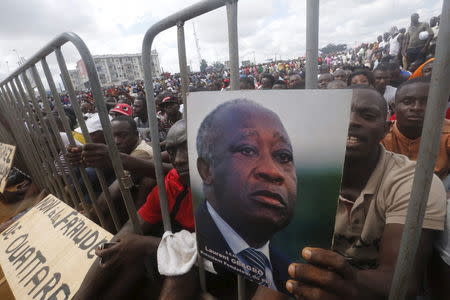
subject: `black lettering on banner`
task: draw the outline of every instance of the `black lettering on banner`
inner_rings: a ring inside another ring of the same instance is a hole
[[[28,259],[35,251],[35,249],[36,248],[32,247],[30,248],[29,248],[21,254],[21,255],[13,264],[13,266],[17,264],[16,270],[18,270]]]
[[[65,297],[62,299],[68,299],[70,295],[70,289],[68,285],[67,284],[63,284],[46,300],[60,300],[57,297],[57,296],[61,291],[63,292]]]
[[[75,217],[67,223],[66,224],[66,225],[61,228],[60,231],[63,231],[65,228],[65,232],[63,232],[63,235],[66,235],[69,229],[77,223],[79,219],[78,217]]]
[[[60,209],[57,213],[56,210],[52,211],[48,216],[49,216],[52,223],[52,224],[56,224],[54,223],[61,217],[61,213],[65,210],[64,209],[65,208]]]
[[[80,231],[80,229],[84,227],[85,225],[85,223],[81,218],[80,221],[72,230],[68,232],[67,236],[70,238],[73,238],[74,235]]]
[[[55,224],[54,223],[54,228],[57,228],[61,223],[65,223],[69,222],[69,217],[73,215],[77,215],[78,213],[75,211],[73,211],[71,212]]]
[[[38,295],[42,293],[40,300],[44,300],[47,295],[59,282],[61,278],[61,273],[54,273],[52,278],[41,288],[38,291],[33,297],[34,300]]]
[[[13,262],[29,248],[30,247],[29,245],[24,248],[22,246],[18,248],[14,251],[11,254],[8,258],[9,261],[12,262]],[[22,252],[20,252],[18,251],[22,249],[23,248]],[[23,244],[24,246],[28,241]]]
[[[52,209],[57,207],[60,203],[58,199],[51,199],[51,203],[50,201],[47,205],[40,207],[40,211],[44,214],[45,214],[51,210]]]
[[[2,236],[4,236],[3,240],[8,240],[9,237],[8,236],[15,234],[18,229],[19,231],[22,227],[19,222],[15,222],[15,223],[8,227],[2,234]]]
[[[50,202],[54,202],[54,199],[49,197],[47,198],[46,198],[39,202],[35,207],[35,208],[40,210],[41,208],[45,206]]]
[[[38,250],[36,253],[35,258],[17,274],[17,277],[35,261],[37,260],[37,264],[19,281],[19,283],[23,281],[26,278],[36,269],[38,265],[45,263],[47,260],[42,254],[42,252]]]
[[[32,282],[34,286],[33,287],[28,293],[29,296],[44,280],[47,276],[49,272],[49,268],[48,266],[44,266],[32,276],[29,280],[24,286],[25,287],[27,287],[30,282]],[[44,273],[43,277],[39,275],[42,273]]]
[[[16,250],[21,247],[24,243],[26,243],[28,236],[28,234],[24,234],[18,237],[5,249],[5,253],[8,254]],[[16,244],[17,241],[20,241],[20,244],[17,246],[14,244]],[[12,246],[13,245],[15,245],[16,246],[16,248],[10,249]]]
[[[88,230],[87,226],[82,229],[84,230],[82,230],[74,236],[73,240],[75,243],[76,244],[80,243],[87,235],[91,233],[92,229],[88,229],[90,230],[85,233],[85,234],[80,237],[79,237],[87,228]]]
[[[90,236],[83,240],[84,241],[80,243],[79,248],[83,250],[85,250],[92,246],[97,240],[99,235],[98,231],[94,231]]]

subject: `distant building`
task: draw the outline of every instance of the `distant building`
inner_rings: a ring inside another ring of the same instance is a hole
[[[84,85],[84,81],[81,76],[79,72],[80,71],[76,69],[74,70],[68,70],[69,74],[73,87],[76,91],[80,91],[85,89]],[[66,92],[68,90],[66,86],[65,88]]]
[[[100,82],[102,86],[120,85],[124,82],[129,82],[144,79],[143,67],[141,54],[120,54],[118,55],[94,55],[93,57]],[[159,77],[161,74],[161,70],[159,62],[158,54],[156,50],[152,50],[151,54],[153,70],[153,77]],[[81,76],[82,80],[87,80],[87,75],[84,63],[80,60],[77,64],[77,69]],[[86,73],[86,77],[82,76]]]

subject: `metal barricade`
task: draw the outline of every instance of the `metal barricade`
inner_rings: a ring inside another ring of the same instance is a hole
[[[75,46],[85,64],[92,92],[99,114],[113,167],[117,178],[126,208],[135,232],[141,234],[137,213],[129,190],[132,185],[130,176],[125,173],[112,134],[108,113],[92,56],[83,41],[75,33],[64,33],[56,38],[43,48],[39,52],[0,83],[0,103],[1,115],[9,128],[0,122],[0,141],[17,145],[19,158],[23,159],[36,184],[56,195],[65,202],[89,213],[89,206],[74,173],[79,172],[95,213],[92,217],[97,217],[103,226],[104,221],[96,202],[96,198],[91,184],[83,167],[74,168],[68,165],[68,174],[64,170],[65,163],[61,158],[66,150],[36,65],[40,63],[55,103],[55,107],[71,146],[76,145],[46,59],[50,54],[55,53],[62,78],[84,137],[87,142],[92,142],[82,115],[61,49],[63,45],[69,42]],[[445,108],[450,92],[450,52],[448,42],[450,38],[450,0],[444,0],[434,68],[423,130],[422,138],[405,228],[402,238],[401,246],[391,290],[390,299],[405,299],[405,287],[410,275],[419,241],[424,214],[439,143],[440,130]],[[156,23],[146,32],[142,47],[142,58],[144,70],[147,108],[154,155],[155,172],[158,186],[162,217],[165,231],[171,230],[162,164],[152,78],[151,49],[154,38],[161,32],[177,25],[177,35],[182,97],[185,109],[189,81],[187,70],[184,30],[184,22],[226,5],[227,12],[231,86],[232,90],[239,90],[239,63],[237,21],[237,0],[205,0],[184,9]],[[317,85],[318,30],[319,22],[319,0],[307,0],[307,47],[306,86],[309,90]],[[122,227],[111,199],[103,172],[97,169],[96,173],[99,179],[113,220],[117,230]],[[238,275],[238,289],[239,299],[245,299],[245,280]],[[202,289],[206,291],[204,271],[201,267],[200,278]],[[38,93],[38,98],[28,76],[30,71]],[[41,111],[40,102],[42,103],[45,114]]]
[[[74,45],[85,63],[92,93],[99,115],[112,164],[119,184],[127,211],[136,233],[141,233],[136,210],[129,190],[132,185],[130,176],[125,173],[120,159],[119,152],[113,138],[107,110],[92,57],[84,42],[75,33],[63,33],[43,48],[39,52],[0,83],[0,107],[2,111],[7,123],[11,129],[13,138],[16,142],[20,156],[24,158],[26,166],[39,187],[46,189],[77,209],[84,209],[85,213],[92,219],[96,218],[104,228],[104,218],[96,202],[96,195],[84,167],[72,167],[65,162],[66,149],[61,135],[66,134],[70,146],[76,145],[69,123],[47,62],[47,58],[50,54],[55,53],[62,79],[67,89],[72,106],[86,143],[92,142],[80,108],[67,68],[61,49],[63,45],[70,42]],[[111,199],[103,170],[95,169],[98,178],[116,229],[120,229],[122,225]],[[52,108],[36,66],[40,62],[47,83],[54,101],[57,117],[52,112]],[[87,190],[88,202],[84,196],[76,172],[80,173],[81,180]],[[56,117],[60,119],[65,133],[59,133]],[[12,139],[7,137],[8,129],[0,130],[1,136],[5,136],[5,141]],[[37,89],[37,95],[29,77],[30,72]],[[91,206],[95,212],[91,212]]]
[[[148,117],[154,155],[155,170],[158,187],[162,217],[165,231],[171,230],[171,227],[167,202],[167,196],[164,182],[164,178],[159,141],[158,126],[155,103],[153,92],[153,88],[151,56],[151,47],[154,39],[159,33],[172,27],[177,26],[177,34],[179,63],[182,85],[181,87],[184,106],[184,118],[186,118],[186,94],[188,90],[188,80],[185,43],[184,30],[184,22],[226,5],[228,25],[229,54],[230,60],[230,86],[232,90],[239,90],[239,62],[238,45],[237,22],[237,0],[205,0],[188,7],[158,22],[148,29],[145,35],[142,48],[142,58],[144,70],[145,87]],[[239,299],[245,299],[245,281],[242,276],[238,276],[238,289]],[[206,292],[205,277],[204,269],[200,266],[200,280],[203,291]],[[200,257],[200,265],[202,261]]]

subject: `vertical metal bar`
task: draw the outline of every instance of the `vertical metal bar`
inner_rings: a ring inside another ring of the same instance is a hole
[[[119,152],[113,137],[107,108],[103,96],[94,61],[86,45],[79,37],[72,34],[71,36],[71,40],[79,52],[85,64],[92,92],[96,105],[103,130],[104,136],[108,146],[108,150],[117,179],[130,220],[132,222],[134,231],[139,234],[143,234],[141,229],[135,205],[133,201],[131,193],[129,189],[133,186],[129,175],[125,175]]]
[[[61,182],[61,178],[57,175],[57,171],[54,163],[58,156],[55,146],[52,142],[51,134],[49,130],[44,124],[44,118],[40,107],[38,103],[34,94],[34,91],[27,77],[25,71],[22,75],[26,86],[35,111],[37,115],[40,125],[36,123],[37,128],[36,126],[35,130],[39,130],[39,132],[43,133],[47,142],[42,140],[42,135],[39,135],[42,142],[46,147],[48,151],[46,156],[47,160],[46,168],[55,183],[55,187],[57,190],[56,196],[57,195],[64,201],[64,188]]]
[[[54,182],[50,182],[48,174],[44,175],[42,169],[42,165],[44,165],[46,160],[44,150],[45,146],[42,145],[42,141],[38,136],[36,130],[33,130],[33,128],[39,128],[34,115],[31,109],[25,92],[19,77],[15,77],[16,85],[22,98],[22,104],[25,109],[25,114],[27,117],[27,122],[30,134],[34,142],[37,157],[38,157],[37,161],[39,162],[40,169],[39,169],[41,176],[39,176],[49,191],[52,191],[51,187]]]
[[[145,74],[144,78],[145,82],[146,103],[151,137],[151,142],[153,150],[153,157],[155,168],[155,176],[157,181],[161,212],[165,232],[166,231],[172,231],[171,226],[170,218],[168,210],[167,195],[164,182],[164,175],[163,171],[161,153],[157,119],[156,114],[156,109],[153,92],[151,57],[151,41],[147,42],[144,40],[142,54],[143,66]]]
[[[306,83],[305,85],[306,89],[317,89],[318,63],[318,46],[319,24],[319,0],[307,0],[306,4],[307,8],[306,27]]]
[[[184,24],[185,23],[181,21],[177,23],[177,32],[178,50],[179,64],[181,80],[181,90],[183,103],[184,105],[183,118],[186,118],[187,114],[187,107],[186,102],[188,90],[189,81],[187,69],[186,47],[185,45]]]
[[[27,107],[30,115],[31,124],[30,131],[35,137],[36,143],[38,148],[40,145],[41,153],[40,151],[41,156],[43,171],[47,174],[46,178],[50,188],[50,192],[55,195],[58,195],[59,186],[59,182],[55,176],[56,171],[54,165],[54,160],[52,156],[51,157],[52,152],[49,143],[45,143],[45,131],[41,127],[38,122],[42,122],[42,113],[39,106],[37,104],[33,89],[26,75],[26,72],[22,72],[22,79],[25,84],[31,104],[24,106]],[[32,109],[28,107],[32,104],[34,109],[35,114],[31,113]]]
[[[55,50],[56,56],[61,73],[64,84],[69,94],[69,98],[79,123],[81,129],[86,141],[88,142],[92,142],[91,138],[89,134],[82,115],[81,109],[76,97],[75,91],[68,72],[64,57],[59,46]],[[96,173],[105,196],[106,201],[112,218],[117,231],[119,231],[121,227],[121,224],[119,219],[114,205],[112,201],[103,171],[99,169],[96,169]],[[79,169],[83,180],[86,179],[84,183],[87,187],[88,185],[92,191],[92,186],[87,177],[86,172],[84,168],[80,167]],[[68,135],[70,146],[76,146],[75,141],[72,135]],[[63,109],[59,100],[56,109]],[[67,132],[68,128],[65,128],[66,132]],[[68,121],[67,124],[68,127]]]
[[[239,56],[238,39],[237,12],[237,0],[233,0],[226,3],[227,16],[228,26],[229,54],[230,66],[230,86],[231,90],[235,90],[239,89]]]
[[[33,165],[31,166],[33,160],[35,160],[34,153],[29,151],[29,144],[32,143],[28,140],[29,136],[28,132],[20,122],[23,118],[23,117],[16,115],[21,112],[19,112],[18,103],[13,101],[12,95],[9,92],[9,96],[4,92],[5,99],[9,102],[9,111],[13,107],[12,114],[6,114],[5,117],[9,119],[10,128],[14,128],[13,133],[15,137],[16,142],[19,147],[19,151],[22,153],[25,160],[27,166],[30,170],[28,171],[32,172]],[[6,84],[1,88],[4,90],[8,90],[8,86]],[[7,111],[5,108],[4,111]]]
[[[401,244],[389,298],[391,300],[401,300],[405,298],[410,276],[413,269],[417,250],[420,240],[422,226],[434,170],[434,167],[439,147],[442,126],[445,111],[450,94],[450,46],[448,42],[450,39],[450,0],[444,0],[442,9],[440,26],[436,50],[436,62],[433,68],[430,90],[429,91],[426,111],[418,157],[407,215],[402,237]]]
[[[31,130],[27,130],[28,135],[27,136],[29,143],[26,151],[30,151],[34,159],[30,163],[33,168],[29,171],[33,174],[33,179],[38,185],[43,186],[42,181],[42,177],[38,176],[40,168],[41,163],[37,153],[38,151],[34,140],[32,136]],[[17,89],[13,79],[10,81],[11,87],[16,99],[16,103],[18,107],[22,107],[20,109],[26,128],[30,128],[31,124],[29,121],[29,115],[24,105],[24,98],[23,94],[19,94],[18,89]]]
[[[8,88],[7,84],[1,87],[4,101],[3,100],[1,104],[1,108],[4,112],[8,111],[11,113],[3,114],[7,122],[11,128],[15,128],[12,133],[13,133],[18,150],[22,153],[25,159],[25,163],[30,172],[33,172],[33,167],[31,163],[33,160],[32,152],[28,151],[28,148],[22,148],[29,143],[27,140],[28,135],[23,132],[24,130],[23,125],[19,123],[22,118],[16,115],[18,111],[17,107],[12,98],[12,94],[6,92]],[[9,103],[9,108],[8,105],[8,101]]]
[[[237,9],[237,1],[230,1],[226,3],[227,16],[228,28],[229,52],[230,68],[230,86],[231,90],[240,90],[239,79],[239,57],[238,40]],[[242,275],[237,275],[238,289],[238,299],[242,300],[246,299],[246,290],[245,286],[246,284],[245,279]]]
[[[54,103],[59,115],[62,124],[69,141],[75,141],[71,133],[70,126],[66,115],[62,106],[61,100],[59,95],[57,91],[49,68],[45,58],[43,58],[41,62],[43,67],[44,73],[51,91],[52,95],[54,99]],[[69,184],[68,187],[70,192],[75,199],[73,188],[74,185],[78,198],[75,204],[77,207],[84,197],[73,167],[68,164],[67,165],[72,182],[73,186]],[[60,135],[57,138],[60,145],[61,151],[64,156],[66,155],[67,151],[63,144]],[[55,123],[53,114],[49,117],[53,120],[50,121]]]
[[[40,78],[35,65],[33,65],[31,69],[32,70],[34,82],[36,83],[47,117],[50,123],[50,129],[47,129],[51,137],[53,133],[53,135],[59,148],[59,149],[63,150],[64,146],[55,120],[46,94],[45,89]],[[54,152],[55,162],[59,168],[61,175],[54,173],[57,177],[62,179],[64,185],[63,190],[63,198],[66,203],[72,202],[74,206],[76,202],[74,194],[72,189],[68,189],[69,195],[65,191],[65,187],[69,186],[69,182],[66,175],[64,171],[64,166],[61,160],[60,154],[57,149],[53,143],[53,139],[50,138],[48,141]],[[46,123],[43,121],[41,125],[46,129]]]
[[[10,119],[10,124],[12,120],[16,124],[11,127],[16,129],[15,132],[17,139],[20,139],[17,142],[19,146],[19,151],[22,152],[25,159],[25,163],[31,174],[36,175],[35,161],[33,159],[33,151],[30,151],[30,148],[28,147],[25,149],[21,148],[21,145],[28,144],[29,142],[29,135],[24,132],[25,130],[23,124],[17,120],[22,120],[23,113],[18,106],[17,100],[13,101],[18,98],[16,93],[14,93],[14,86],[12,86],[13,94],[11,91],[7,83],[4,88],[7,92],[9,96],[8,96],[12,102],[9,108],[9,112],[6,117]]]
[[[49,116],[50,126],[55,136],[60,148],[64,148],[54,117],[51,112],[49,102],[47,99],[44,87],[38,73],[37,69],[34,64],[31,69],[34,81],[37,87],[43,102],[45,111]],[[92,200],[92,205],[102,227],[104,227],[104,221],[103,217],[100,213],[94,197],[93,202]],[[57,152],[57,163],[62,171],[63,169],[62,164],[59,158],[59,154]],[[68,183],[64,172],[62,172],[62,177],[65,184],[68,185]]]

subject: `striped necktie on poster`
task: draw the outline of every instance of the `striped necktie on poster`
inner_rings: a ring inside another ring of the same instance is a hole
[[[251,276],[259,285],[268,286],[265,269],[266,269],[266,266],[271,266],[266,256],[261,252],[252,248],[246,248],[238,254],[246,260],[247,264],[251,266],[257,270],[257,272],[250,272]]]

